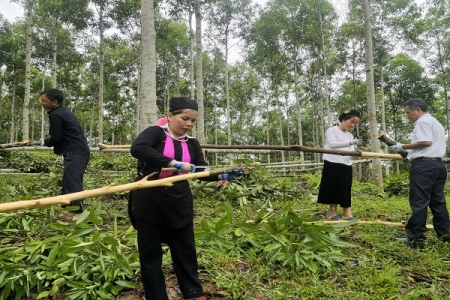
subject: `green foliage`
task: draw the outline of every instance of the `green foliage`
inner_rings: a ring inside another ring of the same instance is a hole
[[[216,182],[191,182],[191,186],[193,190],[194,195],[199,198],[206,197],[212,197],[220,201],[229,201],[242,207],[248,205],[255,206],[272,202],[284,202],[296,199],[302,199],[305,195],[305,191],[304,186],[295,179],[289,178],[273,178],[269,176],[266,169],[260,166],[255,165],[250,167],[251,171],[249,175],[245,175],[242,179],[234,181],[230,184],[226,184],[226,188],[219,189]]]
[[[395,174],[387,176],[383,178],[384,182],[384,189],[386,193],[390,196],[398,196],[407,197],[409,194],[409,174],[407,173],[402,173],[400,174]]]
[[[336,235],[336,229],[326,226],[314,224],[320,220],[297,216],[293,211],[286,210],[277,215],[261,210],[253,222],[240,221],[236,224],[233,223],[233,212],[229,202],[226,206],[226,215],[216,220],[206,217],[201,219],[200,228],[196,230],[196,236],[200,246],[208,245],[208,256],[219,252],[248,257],[259,256],[266,263],[273,267],[287,267],[299,270],[306,268],[316,273],[321,267],[330,268],[337,261],[341,261],[346,257],[337,249],[354,246],[347,243],[339,241]]]
[[[216,189],[217,182],[190,181],[195,199],[195,230],[201,278],[208,290],[216,289],[231,299],[349,299],[387,299],[402,294],[405,299],[414,299],[433,288],[436,298],[445,299],[450,295],[444,281],[435,279],[450,276],[441,259],[448,254],[448,248],[431,234],[427,240],[430,251],[415,252],[396,242],[395,237],[404,236],[404,229],[400,227],[346,223],[331,226],[316,218],[327,214],[328,207],[316,204],[315,197],[320,181],[320,175],[306,174],[288,178],[273,178],[264,168],[247,162],[251,171],[249,175],[231,182],[224,188]],[[59,216],[61,210],[58,206],[37,210],[28,210],[0,214],[0,299],[122,299],[131,293],[140,294],[139,264],[136,241],[136,232],[131,228],[126,212],[126,192],[85,200],[87,210],[77,222],[69,223]],[[395,189],[409,187],[407,173],[385,177],[385,194],[370,183],[354,182],[352,191],[353,201],[352,210],[359,220],[375,220],[380,218],[397,222],[407,219],[410,214],[406,190],[393,194]],[[3,202],[15,199],[33,199],[58,194],[60,189],[60,174],[51,173],[37,176],[9,175],[0,179],[0,194]],[[85,189],[97,188],[112,183],[129,183],[135,166],[128,172],[113,173],[90,170],[85,178]],[[123,169],[134,163],[128,154],[94,153],[90,165],[106,169]],[[162,268],[170,282],[168,286],[174,287],[171,256],[165,254]],[[168,248],[164,246],[163,251],[168,254]],[[43,156],[56,157],[49,153]]]
[[[60,169],[62,164],[63,160],[62,156],[57,156],[49,152],[43,153],[38,154],[30,152],[12,152],[10,156],[8,157],[7,166],[9,168],[20,170],[21,172],[28,173],[40,173],[42,172],[47,173]]]
[[[88,171],[97,172],[106,170],[111,171],[126,171],[135,172],[137,163],[136,159],[132,157],[128,154],[124,155],[119,153],[108,152],[106,153],[92,153],[90,161],[88,167]]]
[[[76,223],[72,224],[59,220],[53,220],[57,211],[55,208],[40,210],[31,210],[24,213],[6,213],[0,214],[0,257],[2,268],[0,272],[1,281],[0,286],[1,292],[0,299],[7,299],[13,295],[17,300],[38,293],[38,299],[57,295],[61,291],[65,293],[67,299],[114,299],[122,289],[136,288],[134,275],[138,267],[138,256],[136,252],[134,239],[136,234],[130,226],[125,227],[119,226],[117,215],[110,227],[105,227],[101,216],[106,210],[98,203],[82,214]]]

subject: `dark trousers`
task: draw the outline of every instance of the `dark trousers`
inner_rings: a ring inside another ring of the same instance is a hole
[[[67,194],[72,193],[79,192],[83,190],[83,177],[90,157],[90,153],[86,153],[74,154],[70,150],[63,155],[64,159],[64,172],[62,182],[62,189],[61,194]],[[72,206],[77,206],[80,208],[74,212],[83,212],[83,200],[75,200],[70,202]]]
[[[192,221],[183,227],[176,229],[171,229],[164,225],[154,224],[149,223],[140,218],[135,217],[135,222],[137,229],[137,238],[140,258],[141,274],[146,299],[157,300],[168,300],[163,272],[161,268],[163,255],[161,243],[165,243],[169,246],[174,268],[183,297],[188,298],[195,298],[203,295],[202,286],[198,276],[198,266],[195,245],[193,223]]]
[[[412,212],[411,216],[406,227],[406,232],[409,239],[424,239],[425,237],[428,208],[429,207],[433,216],[433,226],[438,238],[448,241],[450,239],[449,234],[449,214],[447,209],[444,191],[444,187],[447,176],[447,170],[445,164],[439,161],[424,160],[415,162],[410,166],[410,192],[409,201]]]

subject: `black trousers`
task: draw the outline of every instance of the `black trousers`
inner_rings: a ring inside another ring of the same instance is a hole
[[[141,274],[146,299],[157,300],[168,300],[168,296],[166,291],[165,280],[162,269],[162,259],[163,255],[161,243],[165,243],[169,246],[175,272],[178,280],[179,286],[184,298],[195,298],[203,295],[203,289],[198,274],[198,267],[194,236],[193,221],[182,227],[177,229],[171,229],[164,225],[154,224],[148,222],[140,218],[136,217],[134,218],[137,230],[137,238],[140,258]]]
[[[440,161],[424,160],[412,163],[410,170],[410,190],[409,203],[412,210],[412,215],[409,220],[406,227],[406,232],[409,239],[425,239],[427,216],[429,207],[433,216],[433,226],[438,238],[446,241],[450,240],[449,233],[449,216],[444,193],[444,187],[447,176],[446,164]]]
[[[83,191],[83,177],[90,157],[90,153],[86,153],[74,154],[70,150],[63,155],[64,159],[64,172],[62,182],[62,189],[61,194],[66,194]],[[73,212],[83,212],[83,200],[75,200],[71,202],[71,206],[79,206],[79,209]]]

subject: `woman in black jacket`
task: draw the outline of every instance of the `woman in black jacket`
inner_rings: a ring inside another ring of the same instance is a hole
[[[169,245],[174,268],[183,297],[187,299],[203,299],[203,290],[198,274],[198,267],[194,236],[193,215],[193,198],[188,180],[176,182],[170,187],[158,187],[134,190],[130,193],[129,214],[136,229],[139,250],[142,280],[144,287],[146,299],[157,300],[168,300],[164,276],[161,268],[163,254],[161,243]],[[196,102],[187,98],[171,98],[167,124],[160,126],[151,126],[144,130],[133,142],[130,150],[132,156],[138,159],[138,179],[155,172],[160,173],[151,180],[195,171],[195,165],[202,166],[207,166],[199,142],[186,134],[194,126],[197,119],[198,106]],[[179,170],[175,173],[159,172],[165,167],[174,167]]]

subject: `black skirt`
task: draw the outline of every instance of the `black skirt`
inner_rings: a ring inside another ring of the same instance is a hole
[[[322,175],[319,191],[318,203],[327,204],[337,204],[343,207],[351,207],[351,198],[352,176],[352,167],[344,164],[337,163],[333,163],[325,160]]]

